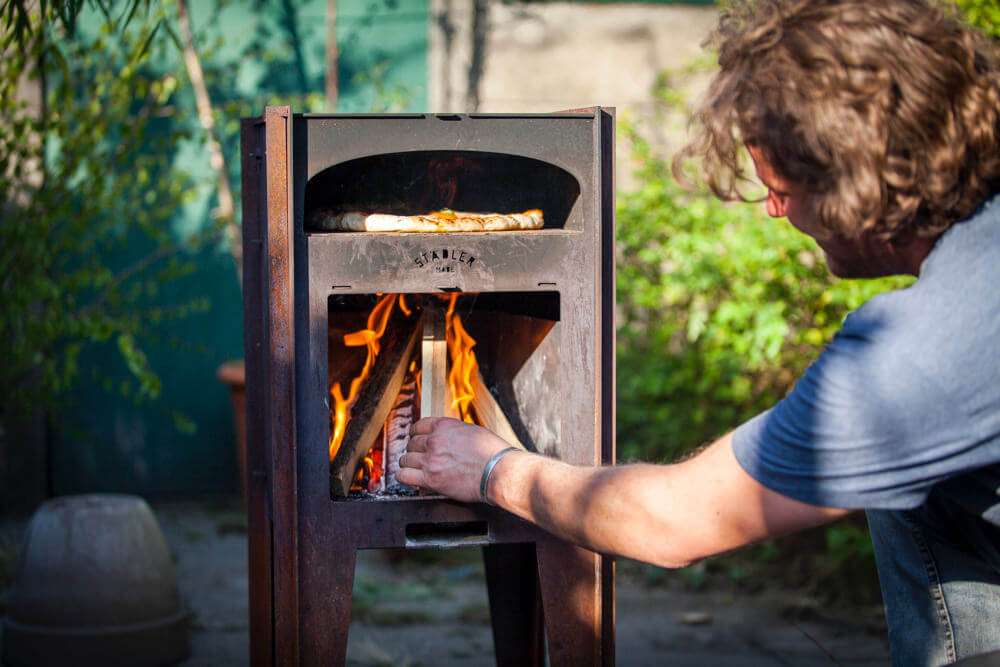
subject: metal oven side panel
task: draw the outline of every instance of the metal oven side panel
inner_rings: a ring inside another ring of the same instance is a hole
[[[601,404],[599,410],[602,421],[600,428],[601,460],[602,465],[614,465],[616,461],[616,336],[615,319],[616,281],[615,250],[616,238],[614,166],[615,162],[615,108],[599,109],[600,138],[598,144],[601,153],[598,161],[601,178],[599,190],[601,218],[600,258],[599,262],[600,314],[596,319],[600,333],[599,356],[601,372],[598,382],[600,388]],[[612,556],[599,555],[600,574],[601,663],[606,666],[614,665],[615,658],[615,562]]]
[[[290,160],[292,115],[289,107],[268,107],[262,119],[249,119],[243,125],[245,354],[247,366],[249,557],[251,601],[251,652],[253,665],[299,665],[298,654],[296,467],[296,439],[294,397],[294,371],[293,272]]]
[[[266,123],[267,201],[268,221],[266,243],[268,290],[269,427],[268,432],[271,450],[270,482],[273,507],[273,563],[275,664],[280,665],[299,665],[297,461],[297,441],[295,411],[294,266],[293,245],[294,221],[292,187],[292,115],[290,107],[267,107],[265,114]]]
[[[249,616],[251,664],[257,667],[273,664],[273,593],[271,577],[272,557],[271,499],[268,483],[269,452],[265,435],[268,430],[267,416],[266,315],[266,268],[264,246],[266,223],[266,176],[263,151],[263,120],[258,118],[243,119],[241,126],[243,235],[244,353],[246,367],[247,475]]]

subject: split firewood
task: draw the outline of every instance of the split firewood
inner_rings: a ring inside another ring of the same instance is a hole
[[[473,378],[474,394],[472,401],[476,414],[484,428],[493,432],[511,445],[523,450],[526,449],[512,428],[508,419],[499,404],[490,392],[483,379],[481,373],[477,372]]]
[[[448,353],[446,335],[446,315],[444,304],[437,299],[432,298],[424,301],[423,324],[420,411],[421,417],[438,416],[447,416],[448,407],[451,402],[448,390],[447,373]]]
[[[422,345],[421,352],[421,375],[420,418],[432,416],[455,416],[455,412],[451,407],[451,396],[448,388],[447,373],[448,352],[447,343],[447,318],[445,306],[440,300],[433,298],[424,300]],[[427,489],[421,488],[419,493],[426,496],[430,493]]]
[[[358,464],[369,450],[393,407],[402,386],[419,336],[420,328],[415,318],[406,317],[400,313],[394,313],[389,322],[381,351],[375,361],[370,375],[354,403],[342,442],[331,464],[331,497],[344,497],[348,495]]]

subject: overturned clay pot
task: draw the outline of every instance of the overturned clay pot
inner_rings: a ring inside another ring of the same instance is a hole
[[[3,622],[3,664],[14,667],[32,665],[169,665],[189,656],[188,614],[181,609],[175,572],[162,533],[147,503],[138,496],[96,494],[57,498],[44,503],[32,517],[23,540],[8,601],[8,615]]]

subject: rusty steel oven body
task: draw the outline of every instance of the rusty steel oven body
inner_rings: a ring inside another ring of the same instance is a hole
[[[286,107],[271,107],[260,117],[242,121],[245,342],[247,398],[250,623],[252,664],[317,665],[344,663],[357,549],[482,546],[498,664],[543,664],[546,647],[552,665],[614,664],[613,560],[573,546],[501,510],[482,504],[463,504],[438,496],[386,498],[330,498],[328,332],[338,298],[386,293],[429,295],[451,292],[483,295],[476,315],[484,358],[480,362],[528,447],[573,464],[609,464],[614,462],[614,292],[613,109],[595,108],[543,115],[297,115]],[[429,233],[318,232],[307,228],[310,207],[345,205],[360,197],[403,210],[406,196],[425,199],[410,206],[453,204],[455,209],[496,210],[544,200],[546,227],[528,231]],[[420,183],[421,163],[453,165],[446,185]],[[545,324],[519,328],[521,320]]]

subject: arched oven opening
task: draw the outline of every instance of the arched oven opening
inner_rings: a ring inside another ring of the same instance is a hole
[[[518,155],[472,151],[444,150],[403,152],[362,157],[330,166],[309,180],[305,192],[305,226],[307,232],[329,231],[322,221],[322,216],[353,212],[401,215],[421,215],[440,210],[504,214],[519,213],[530,210],[541,210],[544,217],[543,229],[563,229],[579,213],[576,209],[581,190],[578,182],[569,172],[551,163]]]

